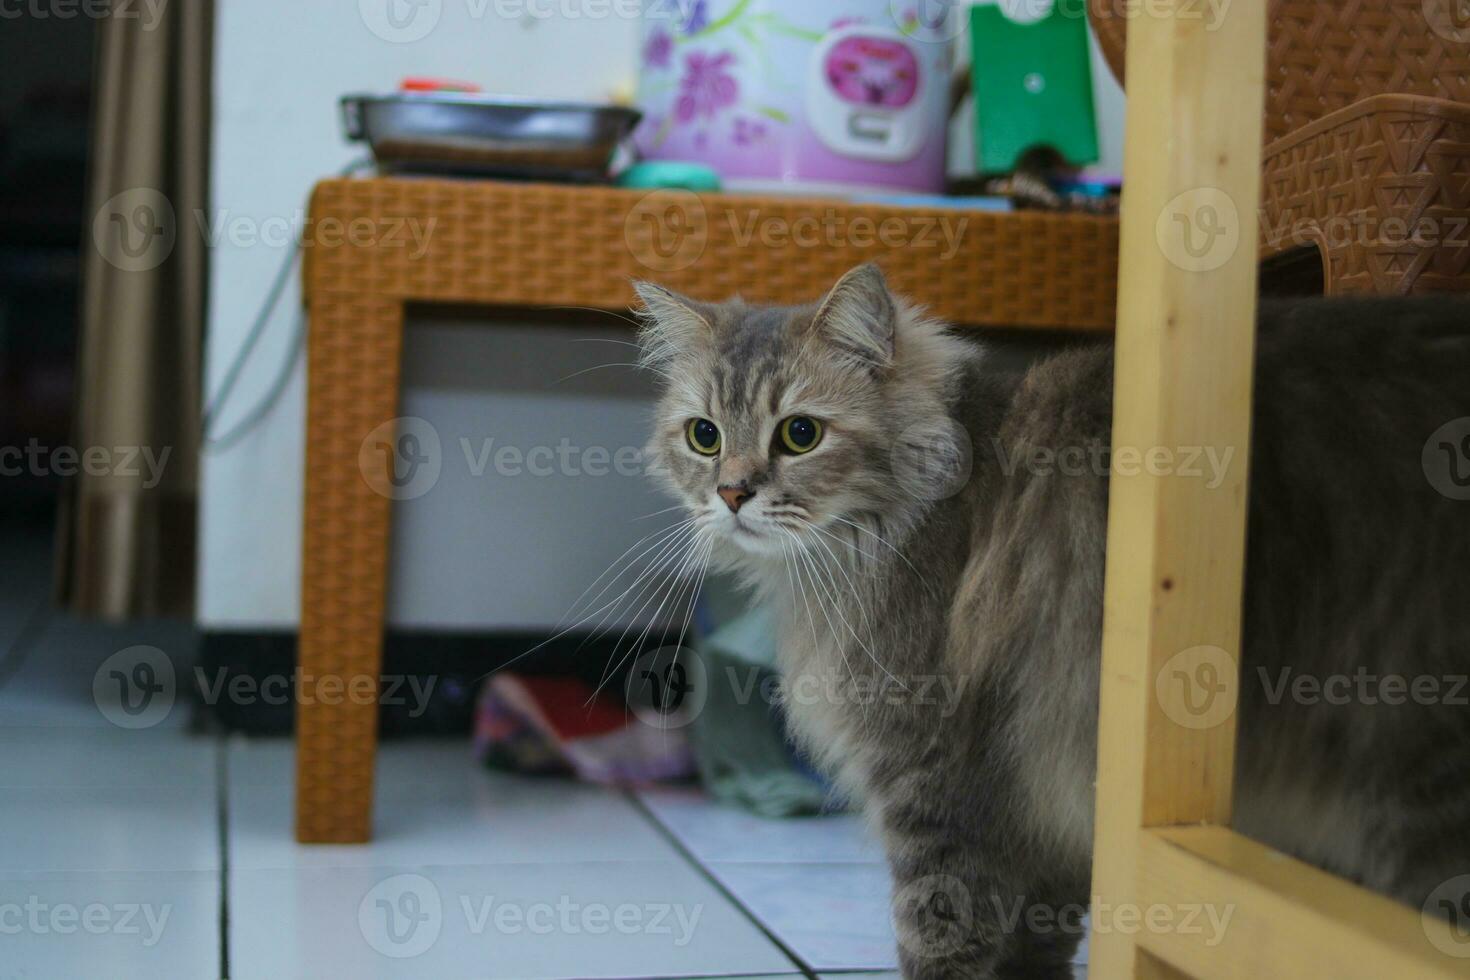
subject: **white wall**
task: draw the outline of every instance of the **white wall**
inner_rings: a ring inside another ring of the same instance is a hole
[[[627,360],[617,345],[567,343],[576,333],[538,326],[532,334],[411,323],[406,345],[404,414],[428,417],[444,436],[444,472],[436,488],[422,498],[397,503],[390,618],[399,625],[508,626],[555,622],[587,583],[651,523],[627,520],[666,505],[637,478],[507,478],[469,474],[458,439],[555,445],[565,436],[582,445],[640,445],[647,392],[628,372],[615,369],[552,389],[550,382],[594,361]],[[430,75],[479,82],[487,91],[553,98],[601,99],[632,84],[638,44],[638,23],[614,18],[498,20],[496,4],[467,0],[433,0],[422,10],[439,15],[434,29],[412,43],[393,43],[373,34],[360,11],[384,10],[385,0],[218,0],[213,191],[216,213],[243,227],[299,219],[313,181],[336,172],[363,152],[341,139],[336,100],[345,92],[392,90],[405,75]],[[281,402],[264,424],[234,448],[204,459],[201,515],[199,622],[209,629],[291,627],[298,612],[303,456],[304,375],[300,364]],[[206,391],[216,390],[285,251],[273,244],[231,241],[227,234],[213,250]],[[300,296],[295,281],[221,420],[227,427],[257,399],[286,355]],[[544,379],[544,387],[502,384],[509,368],[522,378]],[[611,326],[585,335],[627,339],[627,331]],[[556,566],[535,559],[542,550],[559,557]],[[410,12],[411,0],[391,0]]]

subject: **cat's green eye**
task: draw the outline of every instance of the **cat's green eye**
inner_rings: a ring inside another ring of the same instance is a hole
[[[815,419],[804,416],[794,416],[783,421],[778,429],[781,445],[787,451],[794,454],[805,454],[815,448],[821,440],[823,432],[822,424]]]
[[[702,455],[711,456],[716,455],[720,450],[722,441],[720,431],[714,423],[707,419],[697,418],[690,420],[686,428],[686,435],[691,448]]]

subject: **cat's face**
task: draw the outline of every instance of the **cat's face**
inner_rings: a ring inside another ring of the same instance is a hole
[[[790,547],[817,547],[824,530],[867,512],[882,511],[896,495],[889,454],[899,420],[894,416],[896,329],[905,313],[887,292],[877,268],[868,265],[848,274],[822,303],[792,308],[757,308],[735,301],[719,305],[694,302],[645,283],[637,287],[646,305],[645,360],[666,379],[650,450],[658,472],[706,534],[747,554],[780,556]]]

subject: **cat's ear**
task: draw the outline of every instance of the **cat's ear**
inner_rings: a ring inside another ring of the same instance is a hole
[[[708,340],[713,334],[713,327],[707,311],[703,305],[650,282],[636,281],[632,286],[645,307],[641,314],[643,326],[639,337],[644,363],[659,364],[668,361]]]
[[[877,368],[885,368],[891,365],[894,357],[897,305],[878,266],[872,262],[853,269],[843,276],[823,300],[813,321],[813,327],[820,332],[832,343]]]

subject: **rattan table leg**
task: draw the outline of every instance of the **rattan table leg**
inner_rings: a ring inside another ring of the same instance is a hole
[[[391,504],[391,449],[398,402],[403,320],[402,302],[388,297],[318,289],[310,301],[305,508],[302,565],[302,600],[297,688],[296,838],[302,843],[350,843],[370,840]]]

